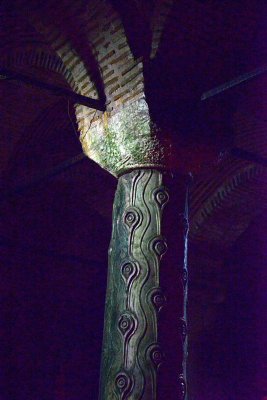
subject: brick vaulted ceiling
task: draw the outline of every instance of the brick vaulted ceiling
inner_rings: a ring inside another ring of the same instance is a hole
[[[264,167],[254,162],[239,159],[231,154],[230,149],[235,146],[254,153],[261,157],[266,156],[265,114],[266,110],[265,74],[244,84],[205,101],[199,101],[204,92],[264,65],[267,54],[264,3],[247,1],[241,3],[226,1],[156,1],[68,1],[56,2],[51,0],[46,2],[17,0],[1,2],[1,67],[5,67],[72,90],[85,96],[105,99],[108,113],[115,113],[118,108],[146,95],[152,117],[161,128],[164,138],[170,139],[175,149],[174,167],[183,173],[192,172],[195,177],[192,189],[191,234],[193,239],[225,242],[226,247],[242,233],[254,215],[260,213],[266,201],[266,173]],[[7,80],[1,80],[1,183],[4,188],[11,179],[10,173],[16,157],[28,159],[34,142],[40,142],[40,137],[51,137],[62,129],[74,136],[73,127],[82,135],[93,125],[102,121],[102,113],[77,104],[38,89]],[[30,163],[31,168],[39,169],[51,167],[69,154],[57,155],[50,138],[42,153],[43,162]],[[18,173],[30,176],[32,171],[23,169]]]
[[[173,152],[172,168],[182,175],[193,174],[190,207],[190,233],[192,246],[191,267],[192,279],[203,270],[203,276],[198,279],[197,288],[192,287],[192,299],[202,297],[207,275],[213,288],[204,292],[209,297],[208,304],[220,303],[222,279],[222,250],[226,254],[251,223],[260,220],[266,206],[267,110],[267,74],[263,74],[201,102],[202,94],[245,74],[267,65],[267,9],[265,1],[177,0],[61,0],[5,0],[0,3],[0,68],[6,68],[73,91],[84,96],[105,100],[108,110],[105,114],[75,103],[67,98],[8,79],[0,79],[0,186],[4,194],[34,180],[47,171],[50,176],[48,193],[44,184],[33,194],[1,203],[0,233],[24,243],[34,254],[34,263],[40,263],[41,254],[35,254],[33,245],[45,243],[51,253],[70,253],[74,259],[84,260],[88,254],[88,241],[94,251],[94,281],[98,282],[98,266],[103,258],[103,247],[108,246],[107,238],[102,238],[102,231],[110,230],[112,201],[117,180],[89,160],[61,169],[59,174],[55,173],[58,167],[82,152],[78,138],[125,106],[145,97],[149,105],[152,120],[160,129],[163,139],[172,144]],[[82,310],[89,289],[86,282],[78,293],[70,283],[64,294],[77,298]],[[47,272],[40,271],[40,279],[52,277],[52,287],[61,288],[60,271],[56,276],[46,264]],[[78,274],[85,274],[84,282],[88,281],[86,269],[80,268],[74,277],[78,287]],[[90,289],[100,303],[97,285],[91,284]],[[192,335],[195,339],[203,326],[197,322]],[[248,152],[244,158],[233,152],[234,147]],[[62,230],[61,219],[71,228],[71,232]],[[105,245],[97,246],[91,244],[102,240]],[[35,215],[32,219],[27,213],[28,208]],[[69,272],[60,265],[66,277]],[[15,287],[21,280],[15,277]],[[103,318],[100,306],[99,319]],[[95,302],[91,309],[99,307]],[[93,358],[93,369],[97,363]],[[11,289],[13,283],[11,270]]]

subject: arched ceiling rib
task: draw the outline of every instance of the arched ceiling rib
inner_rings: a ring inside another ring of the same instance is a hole
[[[166,137],[172,129],[172,135],[181,147],[188,134],[180,141],[183,132],[190,132],[192,138],[187,155],[195,159],[191,149],[196,141],[210,140],[206,147],[207,151],[214,145],[217,152],[216,138],[230,135],[230,142],[239,147],[265,155],[265,125],[264,90],[257,101],[261,85],[243,90],[246,98],[251,98],[250,104],[232,97],[224,114],[224,105],[218,103],[219,114],[224,121],[227,114],[234,132],[229,132],[227,126],[222,128],[221,122],[209,106],[203,106],[215,119],[200,129],[197,120],[189,126],[184,121],[183,113],[193,120],[195,105],[203,91],[257,65],[260,55],[264,60],[267,48],[258,37],[257,28],[264,35],[264,30],[259,9],[249,1],[241,8],[230,2],[204,2],[192,1],[189,8],[187,2],[159,1],[122,3],[118,1],[96,1],[32,2],[12,1],[17,7],[2,6],[2,18],[5,22],[0,30],[1,66],[9,66],[63,86],[68,85],[81,94],[92,97],[106,97],[108,114],[116,113],[118,108],[144,96],[144,80],[146,93],[153,87],[152,97],[156,105],[154,112],[161,114]],[[192,193],[192,237],[201,238],[201,230],[214,213],[219,220],[225,218],[217,212],[227,204],[228,200],[238,208],[245,197],[252,206],[255,196],[254,191],[260,190],[263,201],[265,197],[264,190],[257,187],[265,183],[265,173],[262,168],[229,156],[212,171],[208,170],[205,177],[197,177]],[[39,96],[32,88],[20,89],[20,94],[27,102],[27,108],[18,106],[22,99],[17,98],[16,83],[1,82],[2,98],[6,99],[1,106],[2,120],[5,127],[1,136],[2,143],[10,149],[9,158],[14,142],[20,142],[19,137],[24,131],[18,125],[24,125],[33,128],[37,123],[36,116],[51,107],[57,100],[43,94]],[[102,114],[76,104],[77,123],[82,136],[92,125],[103,123]],[[142,35],[146,31],[146,43],[143,47],[137,34],[139,21]],[[143,59],[147,54],[148,42],[152,47],[153,61]],[[212,235],[212,230],[207,229],[203,236]],[[175,120],[176,125],[168,125],[168,120]],[[67,108],[61,117],[67,119]],[[254,119],[248,115],[253,108]],[[231,109],[231,103],[235,104],[236,110]],[[131,27],[131,15],[135,18]]]

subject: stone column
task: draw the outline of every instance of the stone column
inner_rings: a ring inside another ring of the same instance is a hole
[[[105,113],[99,121],[80,137],[85,153],[119,179],[114,203],[113,216],[113,230],[109,253],[109,267],[107,287],[102,361],[99,400],[184,400],[186,396],[185,369],[187,328],[184,296],[187,290],[187,280],[186,249],[188,225],[184,210],[185,191],[181,178],[173,179],[171,174],[166,172],[166,166],[169,162],[170,149],[157,126],[151,120],[148,105],[144,97],[109,113]]]
[[[105,320],[100,389],[100,400],[140,400],[170,400],[175,399],[182,400],[186,399],[185,365],[187,328],[184,296],[187,284],[187,273],[186,254],[184,250],[187,234],[187,223],[184,227],[184,213],[179,213],[179,205],[174,194],[174,206],[171,205],[169,188],[165,186],[165,173],[155,169],[137,169],[119,177],[113,212],[113,229],[109,252],[109,267],[106,300]],[[164,224],[165,210],[169,209]]]

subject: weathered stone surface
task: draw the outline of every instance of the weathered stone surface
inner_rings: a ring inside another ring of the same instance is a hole
[[[169,194],[163,183],[163,173],[152,169],[138,169],[119,177],[113,212],[113,229],[109,252],[109,268],[106,301],[105,321],[100,390],[100,400],[134,399],[153,400],[164,399],[164,393],[169,400],[177,399],[184,400],[186,395],[185,368],[187,337],[186,312],[183,298],[187,290],[187,281],[179,278],[183,274],[173,262],[173,257],[168,256],[169,252],[173,254],[174,246],[171,238],[172,249],[168,249],[168,238],[164,238],[162,214],[164,207],[168,208]],[[170,272],[174,278],[173,283],[174,291],[166,286],[166,279]],[[178,247],[181,261],[184,256],[182,247],[178,246],[177,235],[175,253]],[[181,300],[176,302],[177,297]]]
[[[84,152],[92,159],[114,175],[117,176],[128,170],[145,167],[163,167],[165,162],[164,150],[155,134],[155,129],[151,123],[148,106],[144,98],[123,107],[114,114],[104,113],[101,120],[90,129],[85,135],[81,136],[81,140]]]
[[[137,170],[123,176],[119,180],[113,211],[113,230],[109,253],[109,272],[106,302],[105,331],[103,351],[100,399],[138,399],[142,395],[143,399],[156,399],[157,375],[157,369],[163,360],[163,356],[158,341],[158,311],[164,304],[164,297],[160,291],[159,273],[160,261],[166,248],[165,242],[161,235],[161,219],[162,209],[165,204],[159,204],[157,200],[159,189],[164,194],[167,202],[169,196],[162,186],[162,175],[159,171],[147,170]],[[156,250],[165,248],[163,251]]]

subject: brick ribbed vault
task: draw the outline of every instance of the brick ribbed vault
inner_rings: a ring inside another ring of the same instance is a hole
[[[229,248],[247,227],[254,217],[262,212],[266,205],[266,168],[231,156],[229,150],[236,146],[266,158],[266,79],[261,77],[222,97],[200,105],[201,93],[265,63],[267,54],[266,39],[266,25],[262,16],[264,12],[248,0],[241,7],[233,2],[165,1],[68,1],[27,2],[19,0],[2,2],[1,17],[5,21],[0,30],[1,65],[71,89],[82,95],[106,100],[107,111],[103,113],[40,92],[32,87],[22,88],[20,84],[1,81],[1,139],[1,186],[13,185],[24,176],[33,174],[38,165],[30,162],[31,146],[41,155],[44,135],[51,140],[51,147],[47,146],[43,167],[50,167],[63,160],[61,150],[53,153],[53,135],[63,130],[74,139],[74,132],[68,113],[74,122],[74,128],[79,132],[84,151],[93,159],[116,175],[116,166],[109,164],[109,157],[103,159],[107,146],[99,153],[99,141],[92,143],[92,137],[103,137],[110,127],[115,130],[116,116],[123,111],[134,113],[136,104],[144,105],[146,123],[148,103],[152,124],[162,140],[171,145],[173,151],[172,168],[184,174],[192,172],[194,177],[191,193],[191,240],[198,246],[208,243],[217,248]],[[128,155],[116,147],[120,163]],[[130,126],[133,131],[140,127]],[[12,167],[15,158],[17,167]],[[75,154],[63,154],[67,157]]]

